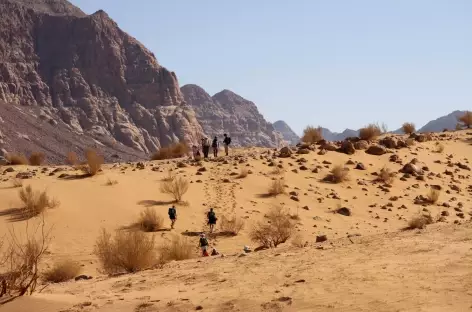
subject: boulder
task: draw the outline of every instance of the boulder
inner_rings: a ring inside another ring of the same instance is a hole
[[[355,169],[360,170],[366,170],[365,165],[362,163],[358,163],[355,168]]]
[[[306,148],[300,148],[299,150],[298,148],[297,154],[309,154],[310,150]]]
[[[323,149],[327,151],[337,151],[338,149],[338,147],[332,142],[327,142],[323,145],[321,145],[321,149]]]
[[[291,157],[292,153],[291,149],[288,147],[283,147],[279,152],[279,157],[284,158],[286,158]]]
[[[386,137],[379,141],[379,144],[391,149],[397,148],[397,139],[394,137],[389,136],[391,137]]]
[[[338,209],[337,208],[336,213],[340,214],[344,216],[351,216],[351,214],[352,214],[350,209],[345,207],[343,207]]]
[[[354,154],[356,150],[354,144],[350,141],[346,141],[348,140],[344,141],[343,141],[340,149],[338,150],[342,153],[344,153],[350,155]]]
[[[371,145],[366,151],[367,154],[381,156],[379,155],[383,155],[387,152],[385,147],[380,145]]]
[[[364,140],[361,140],[354,143],[354,145],[355,149],[358,150],[366,150],[369,146],[368,142]]]
[[[410,162],[405,165],[404,166],[404,167],[399,171],[406,174],[410,174],[421,175],[423,174],[423,170],[418,167],[417,165]]]

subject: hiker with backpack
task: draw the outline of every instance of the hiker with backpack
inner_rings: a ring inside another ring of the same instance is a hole
[[[177,214],[176,209],[174,204],[173,206],[168,209],[168,214],[171,221],[171,229],[174,229],[174,226],[177,218]]]
[[[229,155],[229,146],[231,143],[231,139],[225,132],[224,136],[224,140],[223,140],[226,157],[227,156]]]
[[[212,233],[216,224],[217,218],[215,212],[214,213],[213,208],[210,208],[210,210],[207,214],[208,222],[209,227],[210,225],[210,233]]]
[[[202,256],[204,257],[209,256],[207,249],[209,245],[208,241],[204,233],[203,232],[200,236],[199,243],[199,247],[201,248],[202,252]]]
[[[214,156],[216,159],[218,156],[218,140],[217,136],[215,136],[212,143],[212,147]]]
[[[206,138],[202,138],[202,150],[205,158],[207,159],[209,156],[210,144],[209,139],[205,137]]]

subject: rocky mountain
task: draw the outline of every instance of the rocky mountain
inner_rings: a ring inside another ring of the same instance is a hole
[[[359,135],[359,131],[350,129],[345,129],[342,133],[332,132],[328,129],[326,128],[322,128],[322,134],[324,139],[328,141],[340,141],[344,140],[349,137],[355,137]]]
[[[224,90],[212,96],[211,96],[202,88],[196,85],[190,84],[182,87],[181,91],[187,104],[191,106],[195,112],[195,116],[200,123],[206,135],[212,137],[216,135],[220,136],[224,133],[228,133],[232,139],[232,144],[236,146],[255,146],[270,147],[277,146],[281,138],[276,132],[272,124],[266,121],[259,111],[254,103],[245,99],[229,90]]]
[[[274,122],[273,125],[274,129],[281,134],[282,137],[284,141],[288,142],[288,144],[293,145],[295,145],[300,142],[300,137],[291,129],[287,123],[281,120]]]
[[[419,132],[440,132],[444,130],[444,129],[453,130],[455,129],[458,122],[458,118],[463,115],[466,111],[455,111],[445,116],[443,116],[429,122],[421,128],[420,127]]]
[[[203,134],[192,107],[187,106],[180,91],[176,75],[159,64],[154,55],[135,39],[120,29],[116,23],[102,10],[88,16],[66,0],[0,0],[0,99],[9,105],[29,106],[38,110],[37,116],[42,116],[50,125],[65,124],[63,131],[88,136],[95,141],[120,143],[142,153],[148,153],[178,140],[194,142]],[[11,149],[17,149],[14,144]]]

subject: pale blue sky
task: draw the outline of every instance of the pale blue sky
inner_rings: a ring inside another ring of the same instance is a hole
[[[200,85],[210,94],[229,89],[254,102],[268,121],[284,120],[298,133],[308,124],[321,125],[335,131],[342,131],[345,127],[358,128],[372,121],[385,122],[391,130],[398,128],[403,121],[412,121],[421,126],[428,121],[457,109],[472,109],[472,0],[228,0],[71,0],[88,14],[103,9],[127,32],[139,40],[154,53],[162,65],[176,72],[181,86],[190,83]]]

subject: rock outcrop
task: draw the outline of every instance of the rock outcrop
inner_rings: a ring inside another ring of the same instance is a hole
[[[112,19],[102,10],[88,16],[65,0],[0,0],[0,99],[10,105],[34,106],[40,108],[39,116],[53,126],[63,122],[70,131],[92,137],[100,141],[116,141],[143,153],[148,153],[178,140],[194,142],[202,135],[202,130],[191,107],[185,104],[175,74],[160,65],[153,54],[134,38],[122,31]]]
[[[228,90],[224,90],[211,97],[204,89],[196,85],[186,85],[180,88],[186,103],[192,107],[195,112],[195,116],[200,123],[205,134],[211,137],[216,135],[221,136],[225,133],[229,134],[232,139],[232,145],[237,146],[250,146],[273,147],[278,145],[281,141],[281,137],[275,130],[271,123],[267,122],[258,110],[255,104]]]
[[[300,141],[300,137],[291,129],[287,123],[281,120],[274,122],[273,125],[274,129],[281,134],[282,137],[284,141],[288,142],[288,144],[293,145],[297,145]]]

